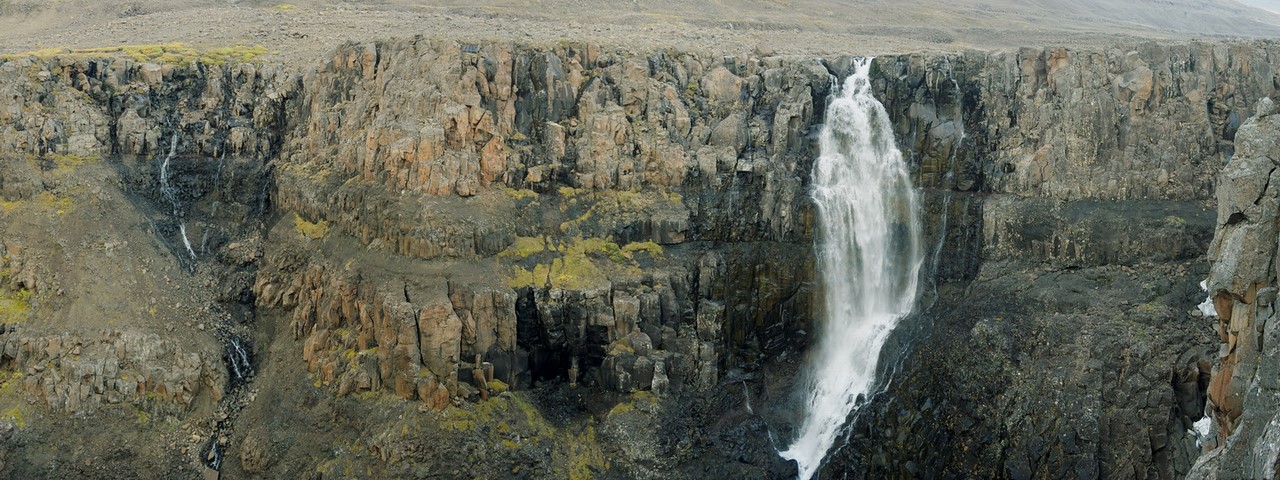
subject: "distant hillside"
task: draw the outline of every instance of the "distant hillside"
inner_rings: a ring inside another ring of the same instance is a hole
[[[1280,0],[699,0],[431,0],[127,0],[0,0],[0,52],[13,53],[60,47],[100,47],[181,42],[208,49],[260,43],[289,61],[314,58],[346,39],[369,40],[408,35],[534,40],[554,43],[570,38],[633,49],[677,47],[694,50],[742,52],[762,46],[767,50],[793,54],[867,54],[1056,46],[1078,48],[1149,41],[1179,41],[1202,38],[1280,38],[1280,12]]]
[[[809,0],[813,10],[826,10],[839,15],[839,9],[849,9],[858,12],[853,21],[868,24],[953,28],[961,31],[969,29],[997,29],[1105,33],[1144,36],[1148,34],[1164,37],[1203,36],[1242,36],[1273,37],[1280,36],[1280,14],[1261,12],[1231,0],[957,0],[943,2],[927,0],[875,0],[860,2],[825,0]],[[1280,0],[1239,0],[1254,7],[1280,13]],[[806,10],[797,1],[797,10]]]
[[[1250,6],[1266,10],[1275,13],[1280,14],[1280,0],[1235,0],[1241,3]]]

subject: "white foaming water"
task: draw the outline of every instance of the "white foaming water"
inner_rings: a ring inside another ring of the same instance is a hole
[[[180,207],[174,191],[169,182],[169,176],[168,169],[171,161],[175,155],[179,137],[176,131],[172,138],[170,149],[161,166],[160,174],[161,190],[170,203],[173,211],[173,215],[177,216],[180,211]],[[193,260],[197,258],[186,232],[185,227],[185,223],[179,223],[180,233],[183,244],[190,256]]]
[[[896,147],[890,120],[882,104],[871,95],[869,73],[872,58],[858,60],[855,73],[846,79],[838,96],[830,104],[820,138],[820,156],[812,173],[820,234],[817,253],[825,297],[825,318],[808,381],[809,392],[806,416],[798,437],[781,456],[798,461],[800,480],[807,480],[815,473],[850,414],[873,385],[879,353],[894,325],[911,311],[916,297],[919,271],[922,265],[921,232],[917,202],[901,153]]]
[[[182,239],[183,243],[185,247],[192,259],[196,259],[196,255],[188,238],[185,228],[185,224],[180,223],[180,232]]]
[[[244,380],[251,369],[251,364],[249,360],[249,356],[242,343],[238,337],[232,336],[228,342],[231,349],[228,353],[228,360],[232,375],[232,380]]]
[[[178,142],[178,135],[176,131],[173,135],[170,149],[161,166],[160,175],[161,191],[170,202],[175,216],[178,213],[179,207],[176,197],[172,188],[169,183],[168,166],[175,155]]]

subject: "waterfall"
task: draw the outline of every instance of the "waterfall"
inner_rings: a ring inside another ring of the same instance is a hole
[[[179,137],[176,131],[172,137],[170,148],[168,153],[161,165],[160,174],[161,192],[169,202],[174,216],[181,219],[181,206],[176,196],[174,189],[170,183],[169,166],[176,153]],[[193,261],[197,257],[186,232],[185,223],[179,220],[179,231],[183,245]]]
[[[874,381],[880,351],[895,324],[913,309],[923,255],[918,202],[884,107],[871,95],[869,74],[872,58],[858,60],[855,72],[844,81],[842,89],[829,105],[820,138],[820,154],[813,172],[813,194],[818,214],[819,237],[816,247],[824,296],[825,317],[806,383],[808,390],[806,415],[797,438],[781,456],[798,462],[800,480],[808,480],[817,470],[850,414],[863,403]]]
[[[232,334],[227,337],[225,355],[227,362],[229,378],[228,386],[233,386],[245,383],[252,372],[251,356],[245,343],[239,336]]]
[[[168,154],[163,161],[161,165],[160,174],[161,192],[170,203],[175,217],[179,214],[179,203],[177,200],[173,189],[169,182],[169,176],[168,172],[169,166],[176,153],[179,137],[176,131],[172,136],[171,145]]]
[[[211,436],[208,442],[209,447],[205,455],[206,465],[210,468],[216,471],[220,470],[223,457],[218,441],[217,434]]]
[[[180,223],[179,228],[182,239],[184,246],[189,254],[193,260],[196,259],[196,255],[193,249],[186,232],[184,223]]]

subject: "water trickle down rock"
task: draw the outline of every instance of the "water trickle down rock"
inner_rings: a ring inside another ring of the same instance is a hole
[[[233,388],[247,383],[253,372],[251,347],[237,335],[231,333],[225,341],[225,352],[224,357],[227,366],[228,380],[228,388]]]

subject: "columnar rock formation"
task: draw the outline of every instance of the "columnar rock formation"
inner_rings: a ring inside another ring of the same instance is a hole
[[[117,401],[199,416],[227,390],[216,335],[244,334],[266,344],[288,337],[271,355],[304,365],[326,396],[385,392],[437,410],[471,399],[565,382],[606,392],[655,391],[680,409],[710,397],[720,433],[741,396],[784,391],[792,360],[809,344],[815,318],[810,173],[827,97],[852,60],[661,51],[627,54],[589,45],[470,44],[415,38],[339,46],[325,64],[301,76],[266,65],[142,65],[123,58],[18,57],[0,62],[0,152],[20,160],[0,162],[3,232],[0,299],[27,298],[19,327],[4,330],[0,369],[21,373],[27,394],[52,409],[83,413]],[[925,314],[904,324],[884,362],[901,378],[871,404],[829,469],[855,469],[868,476],[944,474],[1021,477],[1064,470],[1162,478],[1185,474],[1197,451],[1188,427],[1202,416],[1207,391],[1222,435],[1251,428],[1248,383],[1266,357],[1258,315],[1274,277],[1227,265],[1269,265],[1265,251],[1245,248],[1266,235],[1266,148],[1268,113],[1240,127],[1280,81],[1271,66],[1280,46],[1257,42],[1127,46],[1098,51],[1035,50],[882,56],[873,63],[873,90],[887,108],[924,200],[928,280]],[[115,251],[173,262],[176,226],[157,208],[153,164],[176,135],[188,211],[181,213],[200,258],[176,271],[148,262],[126,265],[127,288],[63,272],[74,261],[118,262]],[[1224,162],[1211,283],[1228,348],[1219,357],[1207,321],[1189,317],[1215,222],[1208,207]],[[624,472],[671,473],[644,462],[696,448],[656,434],[650,439],[626,438],[614,462]],[[740,466],[746,474],[782,473],[763,433],[736,447],[770,460]],[[789,403],[779,401],[747,414],[787,436]],[[20,236],[64,227],[76,226],[70,245],[39,247]],[[100,328],[83,322],[114,294],[131,300],[101,311],[122,321]],[[187,287],[211,293],[171,302],[166,296]]]

